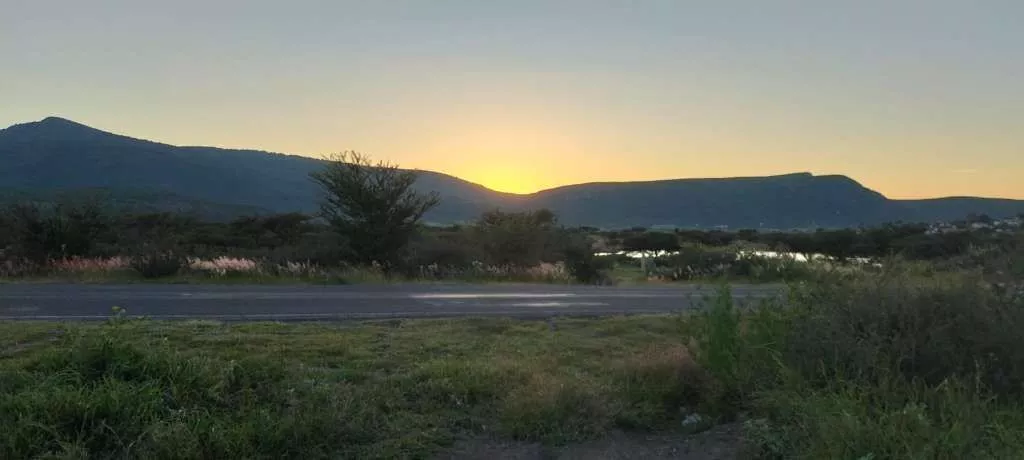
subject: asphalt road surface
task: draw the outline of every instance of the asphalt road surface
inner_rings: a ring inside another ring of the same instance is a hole
[[[0,285],[0,320],[97,320],[109,318],[114,306],[125,308],[129,316],[145,316],[155,319],[203,319],[229,321],[303,321],[357,319],[469,316],[511,316],[515,317],[582,316],[677,312],[703,305],[708,297],[715,294],[715,286],[627,287],[592,287],[537,285],[436,285],[418,284],[396,285],[310,286],[109,285]],[[781,292],[778,286],[737,285],[732,287],[732,295],[741,301],[775,296]]]

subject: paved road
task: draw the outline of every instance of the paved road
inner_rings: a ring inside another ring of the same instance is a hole
[[[93,320],[109,318],[113,306],[124,307],[131,316],[139,315],[157,319],[183,319],[299,321],[404,317],[497,316],[529,317],[563,315],[601,315],[674,312],[700,305],[706,297],[714,294],[714,286],[630,287],[591,287],[536,285],[410,285],[360,286],[266,286],[138,285],[109,286],[103,285],[0,285],[0,320]],[[780,292],[778,287],[741,285],[732,287],[734,297],[749,299],[775,296]]]

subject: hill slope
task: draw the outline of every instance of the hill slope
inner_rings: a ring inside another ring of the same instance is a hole
[[[430,222],[445,223],[474,219],[483,210],[495,208],[517,209],[549,207],[567,224],[617,227],[663,225],[668,226],[705,227],[725,225],[735,228],[777,228],[854,226],[896,220],[932,221],[959,218],[971,213],[986,213],[997,217],[1024,212],[1024,201],[963,198],[905,201],[890,200],[844,176],[816,176],[804,173],[768,177],[666,180],[662,181],[582,184],[556,188],[528,195],[503,194],[446,174],[419,170],[418,188],[440,192],[443,204],[428,215]],[[0,131],[0,194],[11,196],[51,196],[54,192],[101,188],[106,200],[125,201],[145,209],[202,209],[222,214],[262,212],[315,211],[319,192],[308,176],[323,165],[322,160],[260,151],[174,146],[109,133],[53,116],[38,122],[20,124]]]
[[[816,226],[843,226],[882,221],[888,218],[888,199],[843,176],[813,176],[807,172],[780,176],[712,179],[687,179],[645,182],[584,184],[543,191],[531,197],[531,202],[554,209],[567,220],[577,222],[595,222],[605,225],[620,225],[706,227],[721,226],[756,228],[762,227],[781,228]]]
[[[0,187],[26,192],[88,188],[102,188],[112,194],[136,195],[155,192],[224,205],[234,205],[274,212],[299,211],[311,212],[316,209],[319,192],[308,174],[322,167],[324,162],[312,158],[249,150],[235,150],[206,147],[180,147],[112,134],[59,118],[51,117],[38,122],[16,125],[0,132]],[[422,172],[418,185],[424,189],[437,190],[445,203],[430,218],[445,221],[473,218],[483,209],[475,202],[492,199],[495,193],[483,187],[454,177],[432,172]]]

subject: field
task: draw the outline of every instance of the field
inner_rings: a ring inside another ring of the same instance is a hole
[[[427,458],[475,449],[465,446],[535,446],[541,456],[632,442],[652,434],[684,447],[694,432],[727,433],[723,458],[866,458],[1019,458],[1024,449],[1024,338],[1024,307],[1019,292],[998,290],[969,273],[925,279],[899,272],[878,275],[835,275],[794,285],[784,301],[738,306],[724,292],[699,313],[683,316],[646,316],[538,321],[502,319],[429,320],[320,324],[161,322],[126,318],[114,312],[106,324],[12,323],[0,324],[0,455],[4,458]]]
[[[0,446],[4,458],[21,458],[48,453],[63,455],[114,453],[147,458],[234,458],[259,456],[377,458],[416,458],[444,448],[461,436],[482,436],[555,443],[592,439],[616,428],[654,430],[672,427],[688,394],[697,394],[686,376],[693,365],[679,341],[680,318],[641,317],[594,320],[561,320],[550,323],[503,320],[409,321],[332,325],[176,323],[125,321],[101,325],[3,324],[3,431]]]

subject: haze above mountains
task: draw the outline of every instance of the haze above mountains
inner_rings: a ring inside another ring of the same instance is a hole
[[[611,228],[639,226],[762,228],[783,229],[871,225],[895,221],[927,222],[959,219],[973,213],[1002,217],[1024,213],[1024,200],[958,197],[917,200],[892,200],[845,176],[798,173],[777,176],[580,184],[560,187],[526,195],[505,194],[443,173],[419,170],[418,188],[439,192],[442,203],[426,217],[431,223],[446,224],[475,219],[483,211],[498,208],[509,210],[551,208],[565,224]],[[324,165],[320,159],[259,151],[169,145],[108,133],[57,116],[0,130],[0,197],[9,202],[24,199],[50,199],[61,194],[97,193],[110,203],[132,211],[177,210],[224,218],[243,214],[316,210],[320,192],[308,175]]]

